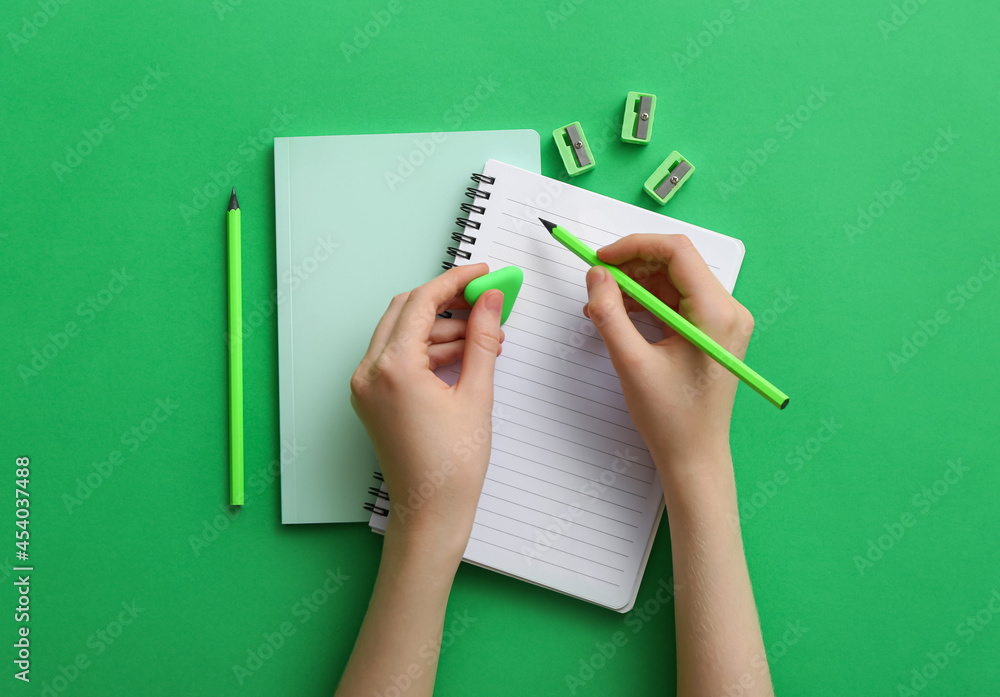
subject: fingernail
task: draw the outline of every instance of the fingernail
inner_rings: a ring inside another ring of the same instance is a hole
[[[603,281],[605,272],[604,268],[600,266],[594,266],[587,272],[586,280],[588,291]]]
[[[498,291],[488,293],[485,299],[486,309],[499,315],[502,311],[504,297],[502,291],[496,290]]]

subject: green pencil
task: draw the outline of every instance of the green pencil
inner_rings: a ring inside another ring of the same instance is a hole
[[[241,252],[241,214],[235,188],[233,188],[227,213],[228,245],[229,319],[230,382],[230,505],[243,505],[244,501],[243,400],[242,329]]]
[[[541,222],[554,238],[591,266],[602,266],[610,272],[622,290],[632,297],[651,313],[779,408],[784,409],[790,399],[781,391],[664,303],[617,267],[601,261],[593,250],[563,227],[540,218]]]

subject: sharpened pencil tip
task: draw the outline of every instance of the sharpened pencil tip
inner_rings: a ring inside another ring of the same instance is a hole
[[[544,225],[550,234],[551,234],[554,229],[557,225],[549,221],[539,218],[540,222]]]
[[[235,190],[235,187],[233,187],[228,209],[229,210],[234,210],[239,209],[239,205],[237,197]]]

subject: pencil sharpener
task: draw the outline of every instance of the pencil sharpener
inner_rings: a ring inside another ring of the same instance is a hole
[[[677,191],[693,174],[695,167],[678,152],[674,150],[644,183],[643,188],[659,205],[665,205]]]
[[[621,135],[622,141],[639,144],[648,144],[651,139],[654,113],[656,102],[656,95],[631,91],[627,95]]]
[[[553,130],[553,136],[566,170],[570,176],[576,176],[593,168],[596,163],[580,122],[574,122],[566,126]]]

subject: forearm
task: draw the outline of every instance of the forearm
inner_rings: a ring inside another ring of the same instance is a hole
[[[372,597],[356,643],[336,693],[338,697],[373,696],[390,693],[393,686],[409,697],[430,696],[433,692],[447,601],[461,555],[436,548],[432,543],[417,544],[390,529],[385,538],[382,558]]]
[[[674,569],[678,691],[681,697],[709,697],[738,693],[747,697],[773,696],[773,692],[739,526],[736,489],[728,447],[720,448],[697,466],[684,468],[688,475],[676,477],[666,475],[663,482],[670,530]]]

